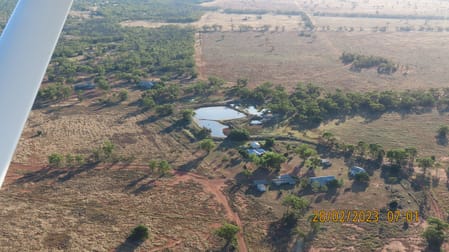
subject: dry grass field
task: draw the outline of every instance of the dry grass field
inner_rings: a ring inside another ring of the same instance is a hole
[[[389,149],[393,148],[416,147],[421,155],[434,155],[441,157],[449,155],[447,146],[438,144],[436,137],[436,132],[440,125],[449,124],[449,119],[447,114],[440,115],[437,111],[416,115],[414,114],[402,116],[395,113],[383,115],[380,119],[369,121],[359,117],[349,119],[342,123],[332,122],[319,128],[322,131],[329,131],[333,133],[344,142],[355,144],[359,141],[364,141],[368,143],[378,143]]]
[[[139,124],[149,118],[150,114],[134,114],[137,108],[124,105],[112,107],[100,108],[96,106],[88,107],[81,105],[74,105],[67,107],[58,107],[33,111],[28,121],[13,162],[22,163],[45,163],[48,155],[53,153],[74,154],[78,153],[89,154],[106,140],[110,140],[117,145],[119,154],[126,155],[133,155],[139,158],[138,161],[147,161],[151,159],[166,159],[172,162],[182,161],[191,154],[186,152],[189,141],[179,132],[163,133],[163,130],[169,127],[173,121],[163,119],[151,124]],[[36,137],[36,132],[39,130],[43,132],[42,136]]]
[[[269,81],[290,86],[299,82],[311,82],[328,89],[357,90],[361,91],[376,90],[400,90],[439,87],[445,87],[449,76],[446,67],[449,63],[449,51],[444,45],[449,38],[449,33],[422,32],[408,33],[391,32],[387,33],[361,32],[318,32],[310,37],[300,37],[296,32],[266,33],[249,32],[245,33],[236,32],[228,33],[208,33],[201,36],[203,68],[203,76],[216,75],[233,82],[238,78],[248,78],[252,84],[258,84]],[[401,65],[400,69],[392,75],[380,75],[374,70],[364,70],[360,72],[353,72],[339,61],[339,57],[344,51],[385,57]]]
[[[427,0],[413,1],[401,0],[397,1],[381,0],[350,1],[342,0],[302,0],[278,0],[274,1],[270,0],[216,0],[212,2],[204,3],[203,6],[212,6],[226,9],[261,10],[259,9],[272,10],[285,10],[302,9],[312,13],[317,12],[340,13],[383,14],[387,14],[392,15],[396,14],[401,15],[429,15],[448,16],[447,11],[449,7],[449,2],[442,0]]]
[[[230,9],[253,10],[290,10],[294,9],[298,7],[298,1],[292,0],[278,0],[274,1],[270,0],[230,0],[232,1],[226,0],[214,0],[216,1],[203,3],[202,5],[206,7],[210,6],[213,7],[218,7],[222,9]]]
[[[365,35],[371,32],[375,32],[380,31],[380,28],[385,27],[385,32],[396,32],[401,27],[413,27],[417,32],[422,27],[426,29],[434,28],[436,32],[438,27],[445,29],[449,26],[449,20],[436,20],[414,19],[399,19],[377,18],[358,18],[336,17],[313,16],[314,24],[316,27],[318,32],[325,31],[344,31],[349,32],[351,28],[353,33],[366,32]]]
[[[278,30],[291,31],[298,31],[302,29],[302,19],[298,16],[279,15],[269,14],[260,15],[246,14],[227,14],[219,12],[208,12],[202,16],[200,20],[196,22],[183,24],[181,23],[164,23],[140,20],[125,21],[121,23],[124,26],[132,27],[137,26],[151,28],[160,27],[166,25],[193,26],[201,30],[205,26],[220,25],[223,32],[234,31],[239,31],[239,26],[243,25],[250,26],[254,29],[261,29],[264,25],[269,26],[267,30],[274,31],[278,26]]]
[[[2,222],[0,245],[0,251],[133,251],[137,246],[125,242],[130,230],[139,224],[149,226],[151,238],[139,246],[138,251],[161,251],[165,249],[175,249],[175,251],[203,251],[216,247],[219,242],[213,235],[214,229],[226,220],[223,207],[215,199],[213,195],[205,191],[198,183],[186,182],[168,186],[167,178],[156,181],[154,176],[148,176],[148,170],[137,170],[110,169],[106,170],[90,170],[63,182],[41,176],[35,183],[19,183],[11,185],[2,190],[0,218]]]
[[[346,13],[380,14],[399,15],[423,15],[421,16],[432,15],[445,16],[449,7],[449,3],[447,1],[439,0],[408,1],[406,0],[393,1],[385,0],[373,0],[357,1],[335,0],[328,1],[320,0],[308,0],[310,1],[292,0],[297,3],[297,6],[308,11],[313,12]]]

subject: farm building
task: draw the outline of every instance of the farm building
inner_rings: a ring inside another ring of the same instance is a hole
[[[260,143],[255,141],[253,142],[251,142],[250,145],[252,149],[260,149],[261,147]]]
[[[251,120],[250,123],[251,126],[260,125],[264,124],[263,123],[262,121],[258,120]]]
[[[310,183],[314,183],[317,182],[321,185],[320,186],[326,185],[327,183],[336,179],[335,176],[322,176],[318,177],[311,177],[310,179]]]
[[[141,89],[146,90],[150,89],[154,87],[155,83],[150,81],[141,81],[137,86]]]
[[[279,186],[283,184],[287,184],[294,185],[296,184],[296,180],[290,175],[288,174],[284,174],[277,177],[277,178],[272,180],[272,181],[275,185]]]
[[[327,159],[321,159],[321,165],[324,167],[328,167],[332,166],[332,163]]]
[[[248,149],[247,151],[249,155],[254,154],[258,156],[259,156],[263,155],[266,151],[263,149]]]
[[[267,190],[268,181],[266,180],[254,180],[253,183],[256,187],[258,191],[262,192],[266,192]]]
[[[90,90],[95,89],[96,85],[92,83],[82,83],[74,85],[74,90],[77,91],[86,90]]]
[[[366,170],[363,168],[356,166],[354,166],[350,169],[349,174],[351,176],[355,176],[357,174],[362,173],[366,173]]]

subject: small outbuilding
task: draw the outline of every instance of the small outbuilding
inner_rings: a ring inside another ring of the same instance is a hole
[[[250,123],[251,127],[252,126],[262,125],[264,123],[262,121],[258,120],[251,120]]]
[[[330,160],[326,159],[321,159],[321,164],[322,166],[327,168],[328,167],[332,166],[332,164]]]
[[[350,169],[349,174],[350,176],[354,176],[361,173],[366,173],[366,170],[364,168],[356,166],[354,166]]]
[[[252,148],[254,149],[248,149],[247,152],[249,155],[254,154],[258,156],[264,155],[263,154],[267,151],[262,148],[256,148],[258,149]]]
[[[320,186],[324,186],[325,185],[329,182],[337,179],[336,178],[335,176],[320,176],[318,177],[312,177],[308,180],[310,180],[310,183],[315,183],[315,182],[319,183]]]
[[[296,184],[296,180],[290,175],[288,174],[284,174],[277,177],[277,178],[272,180],[272,181],[275,185],[279,186],[283,184],[287,184],[294,185]]]
[[[252,149],[260,149],[261,147],[260,143],[255,141],[253,142],[251,142],[250,145]]]
[[[266,180],[254,180],[253,183],[256,187],[258,191],[262,192],[266,192],[267,190],[268,181]]]
[[[92,83],[88,83],[90,82],[86,83],[82,83],[74,85],[74,90],[77,91],[91,90],[96,88],[96,85]]]
[[[147,90],[150,89],[154,87],[155,83],[150,81],[143,81],[139,82],[137,86],[139,86],[137,87],[143,90]]]

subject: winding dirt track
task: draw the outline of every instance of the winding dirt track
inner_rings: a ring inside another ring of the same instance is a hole
[[[238,248],[239,252],[247,252],[248,250],[244,239],[243,232],[243,226],[239,216],[237,213],[233,211],[230,205],[226,196],[222,190],[226,185],[226,179],[209,179],[202,176],[191,173],[181,172],[175,172],[174,175],[175,175],[174,179],[169,183],[173,185],[182,182],[186,182],[191,180],[200,184],[203,188],[205,192],[208,192],[213,194],[218,202],[224,206],[226,212],[227,218],[237,224],[241,231],[237,234]]]

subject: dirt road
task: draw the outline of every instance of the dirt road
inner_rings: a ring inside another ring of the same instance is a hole
[[[238,248],[239,252],[247,252],[248,250],[244,239],[243,232],[243,226],[238,214],[234,212],[230,205],[226,196],[222,191],[226,184],[226,179],[209,179],[195,174],[183,172],[175,172],[174,175],[175,175],[174,179],[169,183],[173,185],[182,182],[186,182],[191,180],[198,183],[203,187],[205,192],[208,192],[213,194],[218,202],[224,206],[226,212],[227,218],[231,221],[235,222],[241,231],[237,234]]]
[[[202,58],[202,34],[199,32],[198,31],[195,35],[195,47],[194,45],[195,51],[195,64],[197,69],[198,75],[198,79],[205,79],[204,74],[205,63]]]

